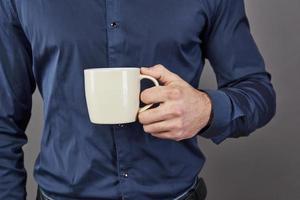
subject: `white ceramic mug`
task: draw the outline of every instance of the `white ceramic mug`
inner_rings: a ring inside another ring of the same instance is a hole
[[[139,108],[140,96],[140,81],[143,79],[149,79],[157,86],[159,85],[158,81],[154,78],[150,76],[140,74],[140,68],[128,68],[123,67],[121,68],[98,68],[86,69],[84,70],[85,86],[85,93],[88,111],[91,122],[97,124],[113,124],[128,123],[136,121],[137,114],[151,107],[152,104],[144,106],[143,108]]]

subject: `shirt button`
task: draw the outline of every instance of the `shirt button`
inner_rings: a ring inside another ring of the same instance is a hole
[[[113,22],[109,25],[113,28],[115,28],[119,25],[118,24],[117,22]]]
[[[128,173],[124,172],[122,174],[123,177],[128,178]]]
[[[118,124],[118,126],[122,128],[126,126],[123,124]]]

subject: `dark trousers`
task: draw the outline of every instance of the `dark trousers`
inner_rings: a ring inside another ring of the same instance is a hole
[[[205,200],[207,193],[207,191],[205,183],[203,179],[201,178],[199,178],[195,187],[190,191],[189,192],[182,200]],[[36,200],[50,200],[42,194],[39,188],[38,188]]]
[[[205,199],[207,195],[207,190],[206,185],[203,179],[204,178],[198,178],[197,184],[196,184],[195,188],[194,188],[182,199],[185,200],[205,200]]]

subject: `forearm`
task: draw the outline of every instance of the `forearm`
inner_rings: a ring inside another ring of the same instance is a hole
[[[267,72],[263,73],[251,74],[221,87],[217,90],[204,90],[210,97],[212,101],[212,107],[214,115],[212,119],[211,124],[207,129],[200,132],[201,136],[211,138],[215,143],[219,143],[228,137],[234,137],[247,136],[255,130],[263,126],[269,122],[275,114],[276,110],[276,95],[270,80],[270,76]]]

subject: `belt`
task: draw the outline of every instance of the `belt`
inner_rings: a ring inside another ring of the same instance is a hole
[[[193,188],[183,197],[179,199],[183,200],[205,200],[207,193],[207,191],[205,183],[203,179],[204,178],[198,178],[197,182],[194,188]],[[53,200],[53,199],[44,194],[38,186],[37,200]]]

